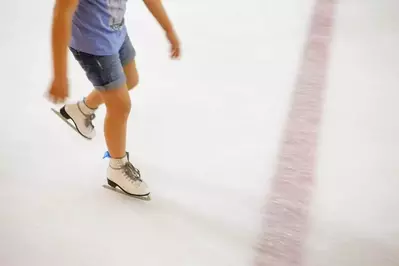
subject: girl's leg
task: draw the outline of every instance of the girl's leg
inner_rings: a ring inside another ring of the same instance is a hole
[[[133,59],[125,65],[123,67],[124,72],[126,79],[126,85],[128,90],[132,90],[133,89],[137,86],[139,78],[138,73],[136,66],[135,60]],[[105,102],[104,101],[103,98],[98,90],[94,89],[85,99],[85,103],[88,107],[92,109],[96,109],[101,105]]]

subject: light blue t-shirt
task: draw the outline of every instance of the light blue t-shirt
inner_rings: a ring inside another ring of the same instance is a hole
[[[127,0],[80,0],[77,8],[73,17],[72,26],[72,36],[70,46],[71,47],[79,51],[95,55],[110,55],[118,53],[118,52],[124,41],[127,33],[124,18],[126,10],[126,4]]]

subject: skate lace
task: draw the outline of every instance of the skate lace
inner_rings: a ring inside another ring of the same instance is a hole
[[[95,118],[95,114],[94,113],[88,114],[84,113],[81,108],[80,104],[77,104],[77,106],[80,112],[84,115],[85,119],[84,120],[85,126],[90,128],[93,129],[94,129],[94,126],[92,122]]]
[[[94,129],[94,126],[92,122],[95,118],[95,114],[94,113],[92,114],[86,115],[85,113],[85,126]]]
[[[140,171],[131,164],[133,163],[127,162],[126,164],[122,166],[123,171],[127,178],[128,178],[132,181],[135,182],[139,181],[140,182],[142,181]]]

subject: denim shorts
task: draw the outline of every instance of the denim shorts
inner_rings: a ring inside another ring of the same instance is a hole
[[[128,35],[126,35],[126,38],[119,51],[117,54],[104,56],[93,55],[79,51],[70,47],[70,49],[73,55],[85,72],[87,77],[96,89],[101,90],[109,90],[121,88],[126,84],[126,79],[123,68],[127,64],[134,60],[136,53]]]

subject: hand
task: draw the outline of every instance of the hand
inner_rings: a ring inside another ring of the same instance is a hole
[[[179,58],[181,54],[180,43],[178,38],[176,32],[172,30],[166,33],[167,38],[171,46],[171,53],[170,55],[172,59],[177,59]]]
[[[52,102],[56,104],[63,103],[66,99],[68,96],[68,82],[66,78],[64,79],[54,79],[52,82],[48,92],[48,99]]]

